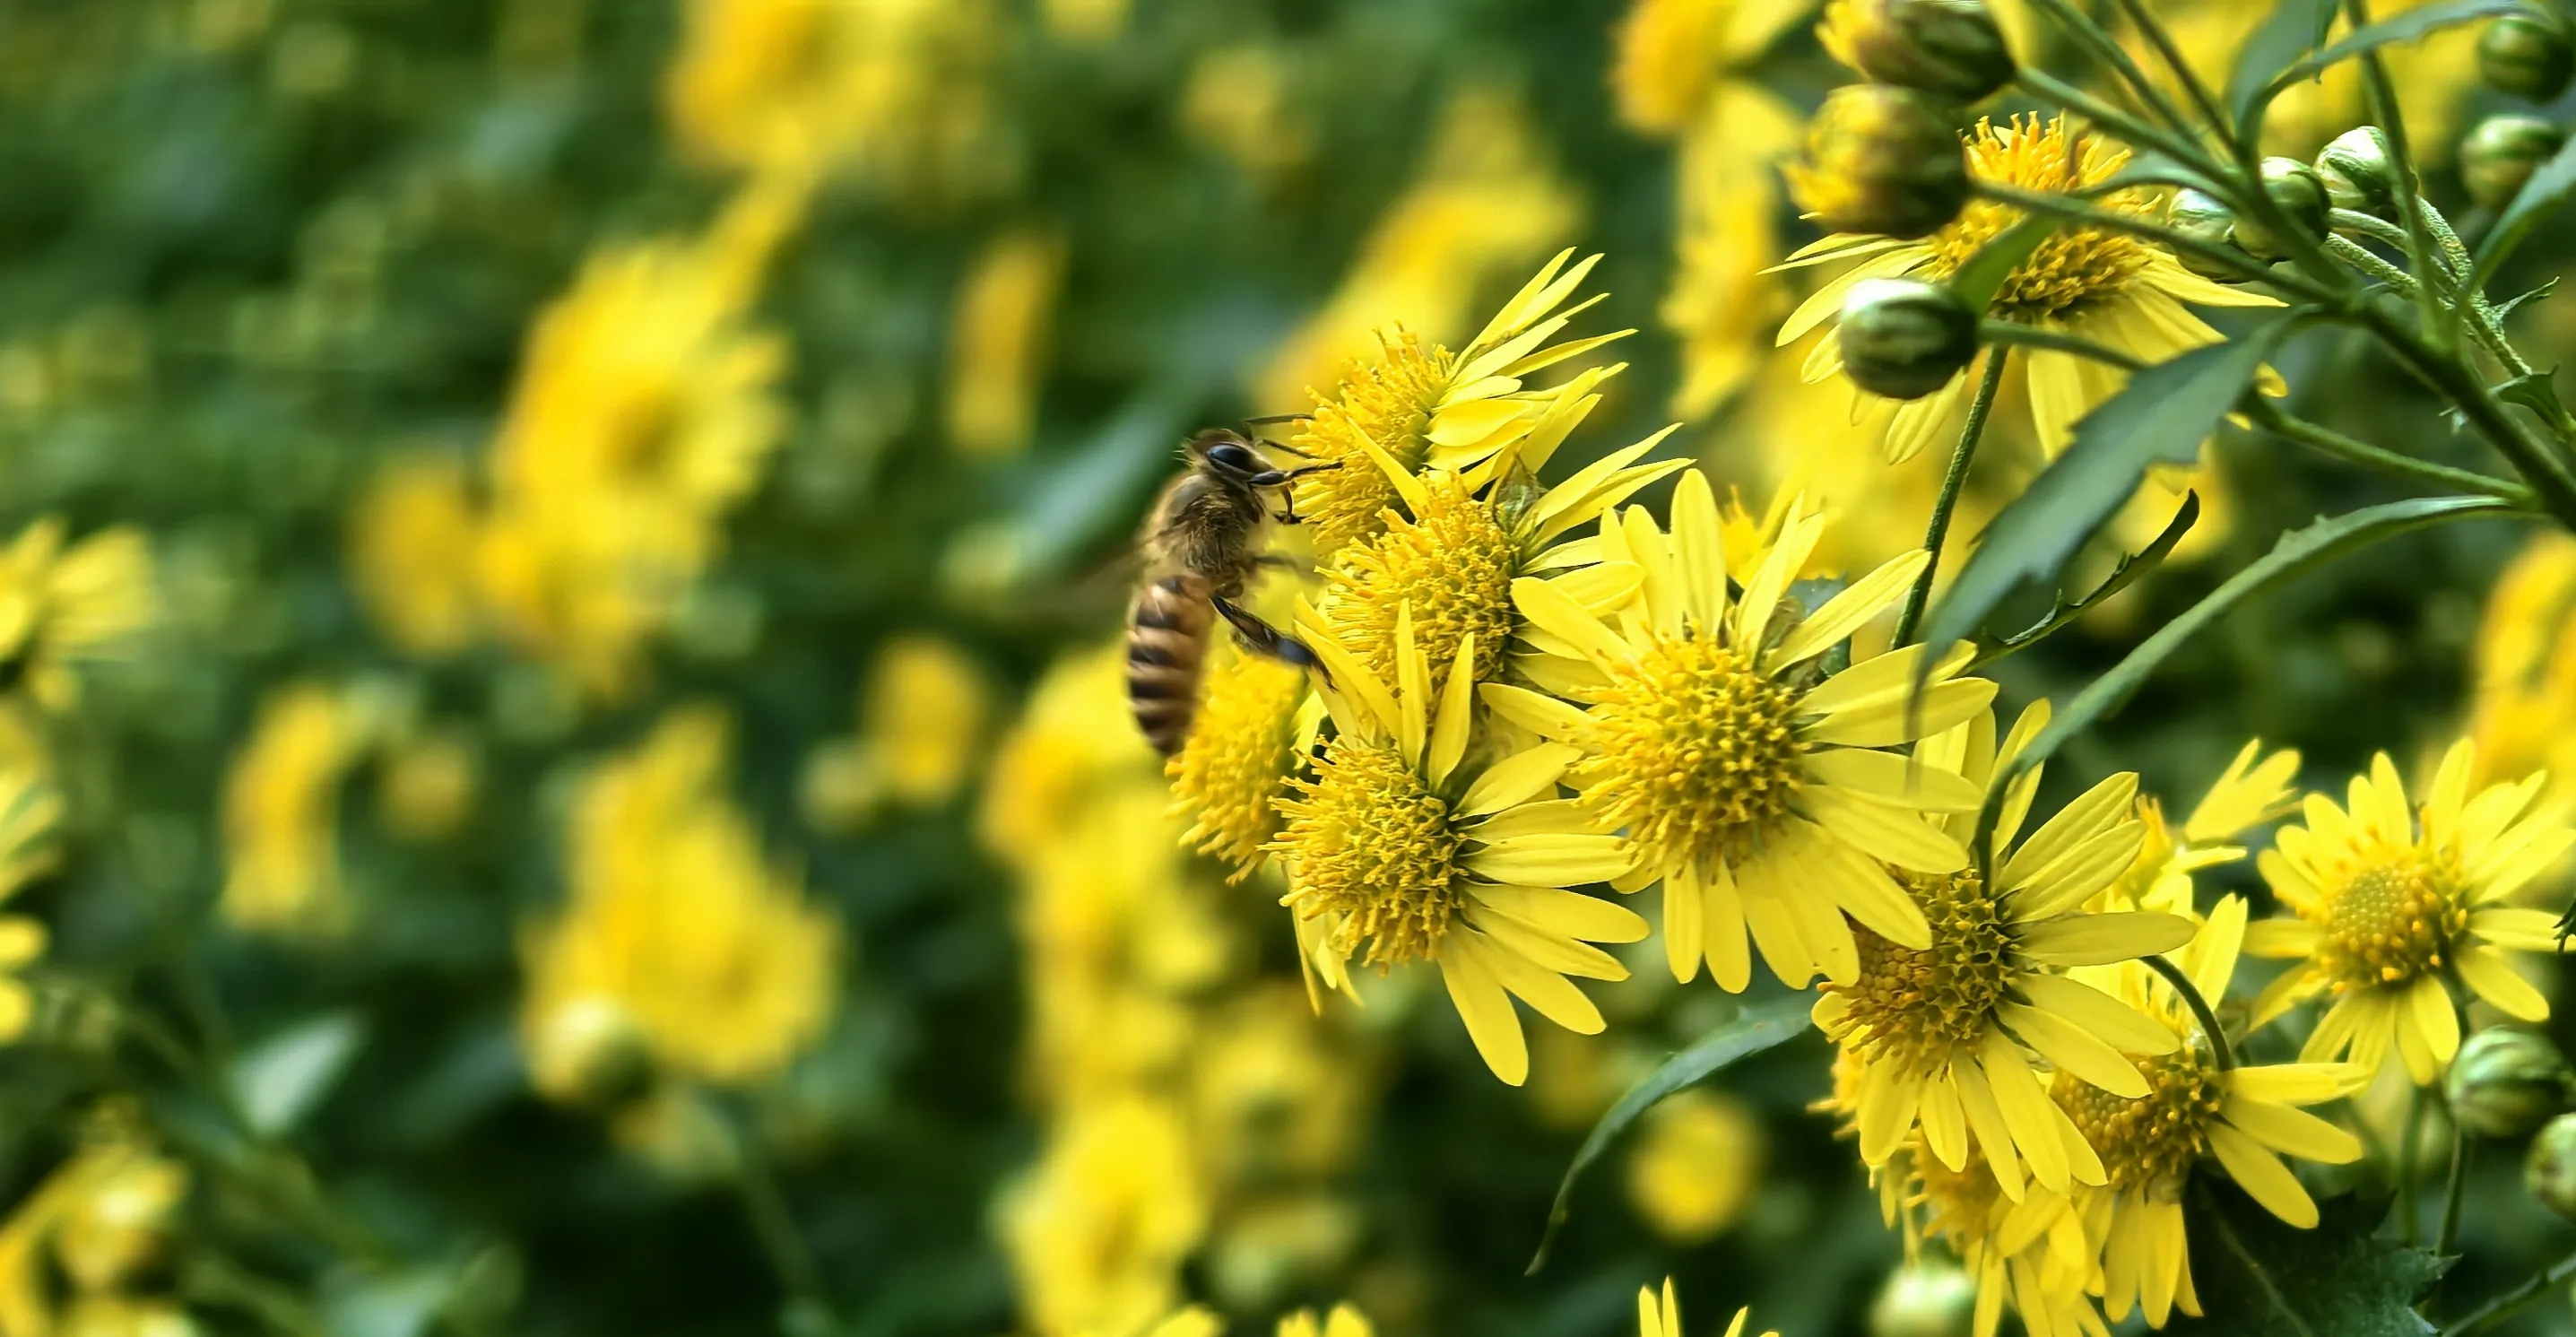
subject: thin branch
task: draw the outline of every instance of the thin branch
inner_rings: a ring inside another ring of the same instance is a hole
[[[2147,956],[2139,959],[2175,989],[2195,1018],[2210,1043],[2220,1071],[2232,1070],[2236,1065],[2230,1044],[2211,1006],[2185,972],[2164,956]]]

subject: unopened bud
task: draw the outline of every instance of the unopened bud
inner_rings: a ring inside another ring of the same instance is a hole
[[[2556,155],[2565,142],[2565,132],[2551,122],[2529,115],[2501,114],[2488,117],[2469,134],[2460,151],[2460,171],[2472,201],[2487,209],[2501,209],[2517,195],[2541,164]]]
[[[2538,1032],[2497,1025],[2477,1032],[2466,1039],[2445,1078],[2445,1090],[2453,1119],[2463,1129],[2482,1138],[2501,1139],[2523,1136],[2571,1106],[2571,1072],[2564,1058],[2553,1043]]]
[[[2535,1199],[2562,1218],[2576,1221],[2576,1114],[2562,1114],[2550,1120],[2533,1139],[2525,1163],[2525,1186]]]
[[[1968,199],[1969,177],[1951,106],[1912,90],[1877,84],[1857,84],[1834,89],[1811,121],[1802,158],[1785,169],[1798,205],[1831,231],[1914,239],[1933,233],[1956,217]]]
[[[1956,1264],[1927,1257],[1891,1272],[1870,1308],[1867,1325],[1868,1337],[1967,1337],[1973,1328],[1977,1287],[1974,1279]]]
[[[2384,133],[2377,126],[2363,126],[2347,132],[2330,142],[2319,154],[2314,166],[2332,207],[2386,218],[2395,213],[2396,181]]]
[[[2552,102],[2565,91],[2576,72],[2576,46],[2565,23],[2554,14],[2535,9],[2498,18],[2483,31],[2476,50],[2481,80],[2499,91],[2534,102]]]
[[[2236,249],[2232,234],[2236,214],[2225,203],[2205,193],[2184,187],[2176,192],[2168,207],[2167,226],[2182,235],[2217,247]],[[2237,281],[2245,277],[2241,271],[2214,263],[2190,251],[2177,251],[2176,258],[2184,267],[2201,276],[2224,281]]]
[[[2267,156],[2260,165],[2263,191],[2299,235],[2314,239],[2324,236],[2329,206],[2326,190],[2314,168],[2293,158]],[[2272,228],[2259,219],[2240,215],[2234,223],[2233,235],[2238,244],[2252,254],[2269,259],[2278,259],[2288,255],[2287,238],[2275,235]]]
[[[2015,62],[1995,17],[1982,0],[1832,0],[1819,33],[1823,43],[1836,58],[1873,81],[1921,91],[1962,104],[1978,102],[2008,84],[2016,72]]]
[[[1909,279],[1870,278],[1854,284],[1845,299],[1837,336],[1845,370],[1855,384],[1873,394],[1900,400],[1919,399],[1945,386],[1976,357],[1978,315],[1947,288]]]

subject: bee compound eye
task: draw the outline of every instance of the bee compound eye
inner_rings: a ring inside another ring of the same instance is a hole
[[[1260,468],[1260,463],[1248,448],[1233,442],[1223,442],[1208,448],[1206,455],[1210,462],[1222,468],[1242,472],[1254,472]]]

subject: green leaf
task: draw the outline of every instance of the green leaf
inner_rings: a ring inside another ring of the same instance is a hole
[[[2543,300],[2552,295],[2560,280],[2553,277],[2536,288],[2517,295],[2495,305],[2493,314],[2497,320],[2501,321],[2522,305],[2535,300]]]
[[[2227,100],[2240,121],[2252,111],[2273,77],[2314,51],[2323,41],[2338,10],[2335,0],[2283,0],[2243,44],[2228,83]]]
[[[2261,86],[2257,94],[2240,108],[2238,135],[2247,142],[2259,141],[2263,118],[2269,104],[2289,88],[2340,63],[2389,45],[2416,40],[2440,30],[2506,13],[2531,11],[2527,0],[2447,0],[2443,3],[2412,9],[2368,25],[2314,55],[2293,64]]]
[[[2538,168],[2501,213],[2480,244],[2473,261],[2467,290],[2475,293],[2546,218],[2562,207],[2576,190],[2576,138],[2571,138],[2552,158]]]
[[[2092,591],[2070,602],[2060,593],[2049,614],[2028,629],[1983,645],[1973,667],[1989,664],[2038,642],[2080,618],[2084,613],[2116,595],[2161,563],[2194,525],[2202,509],[2196,492],[2187,492],[2184,502],[2162,532],[2138,553],[2124,555],[2107,578]]]
[[[2079,192],[2083,197],[2095,199],[2140,185],[2166,185],[2187,187],[2213,195],[2224,195],[2224,190],[2207,175],[2164,154],[2150,150],[2138,150],[2114,175],[2102,183]]]
[[[1994,609],[2024,582],[2049,582],[2097,527],[2133,495],[2149,467],[2162,463],[2189,465],[2197,460],[2199,451],[2287,331],[2294,311],[2280,311],[2245,336],[2207,345],[2135,374],[2127,385],[2077,424],[2072,443],[1987,528],[1964,567],[1927,618],[1923,641],[1941,647],[1976,636]]]
[[[2200,1177],[2186,1205],[2185,1231],[2190,1243],[2194,1285],[2205,1312],[2200,1319],[2177,1318],[2166,1337],[2425,1337],[2436,1330],[2412,1309],[2449,1267],[2451,1261],[2374,1235],[2388,1205],[2346,1197],[2321,1204],[2321,1222],[2313,1229],[2298,1229],[2279,1220],[2232,1184],[2212,1174]]]
[[[1527,1271],[1534,1276],[1544,1265],[1550,1245],[1569,1215],[1570,1196],[1578,1180],[1639,1117],[1664,1098],[1744,1058],[1764,1052],[1808,1031],[1812,1001],[1801,994],[1741,1009],[1733,1018],[1709,1031],[1687,1049],[1678,1052],[1626,1092],[1590,1131],[1566,1170],[1554,1200],[1545,1232]]]
[[[2014,270],[2064,223],[2058,216],[2032,214],[1993,238],[1956,270],[1947,286],[1973,311],[1983,313]]]
[[[353,1014],[340,1012],[314,1017],[278,1033],[234,1061],[229,1077],[245,1118],[259,1134],[272,1137],[292,1129],[324,1099],[354,1055],[365,1031],[362,1021]]]
[[[2120,663],[2078,693],[1991,784],[1972,848],[1982,850],[2011,778],[2043,762],[2062,744],[2116,708],[2170,655],[2193,636],[2248,599],[2346,553],[2444,520],[2518,513],[2510,503],[2492,497],[2456,496],[2407,499],[2351,512],[2285,534],[2272,549],[2138,645]]]

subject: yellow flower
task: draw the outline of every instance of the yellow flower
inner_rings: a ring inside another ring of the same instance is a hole
[[[961,283],[952,316],[947,413],[948,439],[963,453],[988,456],[1015,453],[1026,446],[1036,413],[1038,389],[1044,375],[1048,329],[1065,261],[1064,238],[1050,230],[1024,229],[1006,233],[989,243]]]
[[[915,809],[945,804],[963,788],[983,752],[992,710],[992,689],[981,666],[954,643],[928,634],[893,637],[879,650],[860,708],[859,745],[868,764],[881,776],[884,793],[895,802]]]
[[[1845,911],[1880,936],[1917,949],[1932,943],[1923,914],[1878,861],[1932,874],[1964,868],[1966,849],[1920,820],[1923,810],[1974,809],[1979,795],[1954,773],[1928,770],[1883,749],[1947,729],[1986,708],[1994,684],[1960,677],[1965,651],[1938,657],[1920,702],[1910,699],[1921,647],[1873,657],[1825,679],[1817,661],[1900,599],[1927,558],[1915,550],[1867,574],[1807,616],[1786,595],[1826,528],[1822,517],[1800,511],[1751,569],[1729,568],[1718,506],[1703,474],[1683,473],[1666,534],[1641,507],[1602,516],[1600,557],[1641,567],[1642,595],[1605,624],[1550,581],[1516,581],[1515,601],[1556,654],[1596,674],[1598,684],[1566,692],[1578,705],[1503,683],[1484,686],[1485,699],[1501,715],[1584,754],[1569,778],[1606,828],[1622,828],[1637,857],[1636,887],[1663,881],[1666,957],[1678,980],[1691,978],[1703,957],[1720,986],[1740,992],[1750,979],[1747,933],[1773,972],[1794,988],[1822,972],[1845,983],[1859,978],[1859,959]]]
[[[1814,9],[1815,0],[1635,0],[1616,32],[1616,60],[1611,79],[1623,123],[1646,134],[1669,135],[1688,129],[1785,31]]]
[[[1381,358],[1350,362],[1333,397],[1320,396],[1290,445],[1307,456],[1340,466],[1301,477],[1293,494],[1297,511],[1312,528],[1317,549],[1326,557],[1382,531],[1393,508],[1409,500],[1403,481],[1428,468],[1461,472],[1471,493],[1492,478],[1496,461],[1507,453],[1534,473],[1597,401],[1596,386],[1617,368],[1589,370],[1558,386],[1525,391],[1528,375],[1596,348],[1630,331],[1548,344],[1575,315],[1598,301],[1597,297],[1560,310],[1600,258],[1594,255],[1566,269],[1571,250],[1559,253],[1457,354],[1438,347],[1427,350],[1401,328],[1380,331]]]
[[[730,168],[843,174],[869,189],[916,201],[945,198],[990,186],[1009,161],[998,140],[989,73],[1004,33],[991,0],[692,0],[682,8],[682,43],[665,79],[664,95],[674,138],[693,158]]]
[[[142,1129],[140,1112],[119,1100],[95,1107],[82,1121],[79,1149],[35,1187],[0,1228],[0,1331],[18,1334],[116,1330],[83,1328],[119,1315],[177,1317],[179,1324],[135,1328],[140,1333],[192,1332],[177,1310],[131,1296],[153,1269],[167,1266],[170,1237],[188,1190],[189,1172],[181,1162],[161,1154]]]
[[[124,657],[159,615],[150,548],[142,532],[126,525],[104,530],[66,548],[64,521],[50,515],[31,524],[0,552],[0,680],[15,680],[42,708],[59,713],[77,703],[80,685],[78,667],[84,663]]]
[[[2495,582],[2475,644],[2470,733],[2479,765],[2473,780],[2481,783],[2546,768],[2552,776],[2552,794],[2565,794],[2576,775],[2576,538],[2554,529],[2535,532]]]
[[[1178,1270],[1206,1235],[1210,1207],[1180,1110],[1140,1094],[1082,1105],[1057,1124],[1038,1163],[1005,1190],[997,1217],[1015,1274],[1018,1301],[1032,1328],[1040,1334],[1129,1334],[1148,1330],[1180,1301]]]
[[[2168,250],[2126,234],[2078,225],[2056,231],[2010,273],[1987,312],[1988,317],[2078,336],[2154,364],[2221,338],[2185,305],[2279,305],[2274,298],[2211,282],[2184,269]],[[1786,346],[1836,316],[1851,286],[1868,277],[1901,275],[1939,282],[2023,217],[2020,209],[1975,199],[1956,220],[1919,242],[1838,233],[1800,250],[1789,266],[1858,261],[1819,289],[1784,322],[1777,341]],[[2099,135],[2071,129],[2063,118],[2016,118],[2004,128],[1984,120],[1966,143],[1972,176],[2040,193],[2075,194],[2109,181],[2129,159],[2128,150]],[[2126,383],[2126,374],[2073,353],[2019,349],[2034,429],[2046,456],[2063,450],[2077,421]],[[1978,375],[1972,366],[1942,390],[1894,409],[1885,446],[1890,460],[1909,459],[1942,433]],[[1830,330],[1811,351],[1805,374],[1810,382],[1828,380],[1842,369],[1837,334]],[[2161,207],[2152,190],[2129,190],[2091,197],[2095,207],[2139,215]]]
[[[1179,122],[1191,139],[1220,153],[1247,174],[1267,178],[1303,162],[1313,153],[1313,137],[1294,98],[1294,74],[1287,53],[1268,43],[1247,43],[1209,49],[1195,59],[1180,97]]]
[[[51,787],[43,782],[30,762],[15,761],[0,767],[0,902],[10,898],[36,877],[51,870],[58,856],[53,841],[62,803]],[[14,973],[42,954],[49,938],[42,923],[22,915],[0,914],[0,1044],[12,1043],[24,1035],[35,1013],[35,995]]]
[[[1312,734],[1316,713],[1306,708],[1312,698],[1305,673],[1277,660],[1230,647],[1212,650],[1187,741],[1167,763],[1177,813],[1193,819],[1183,842],[1231,865],[1228,881],[1241,881],[1268,859],[1266,847],[1280,829],[1275,800],[1283,796],[1298,737]]]
[[[1658,1235],[1671,1242],[1686,1245],[1706,1241],[1731,1227],[1750,1203],[1761,1180],[1764,1137],[1759,1119],[1741,1100],[1704,1088],[1677,1092],[1650,1109],[1627,1166],[1628,1200]]]
[[[2127,962],[2112,972],[2121,998],[2168,1029],[2179,1043],[2173,1052],[2137,1061],[2148,1090],[2142,1097],[2121,1097],[2058,1072],[2050,1092],[2101,1155],[2107,1183],[2077,1190],[2077,1202],[2104,1246],[2104,1308],[2115,1323],[2141,1306],[2150,1325],[2161,1328],[2177,1305],[2187,1314],[2200,1314],[2191,1279],[2182,1198],[2188,1176],[2211,1159],[2263,1207],[2291,1225],[2312,1229],[2319,1220],[2316,1205],[2279,1157],[2282,1153],[2328,1164],[2350,1163],[2362,1154],[2355,1136],[2297,1108],[2348,1095],[2369,1070],[2330,1064],[2301,1063],[2225,1068],[2181,995],[2146,966]],[[2223,898],[2174,962],[2213,1007],[2226,997],[2246,925],[2245,901],[2233,895]]]
[[[1276,1337],[1374,1337],[1374,1327],[1365,1316],[1348,1303],[1337,1303],[1319,1325],[1313,1310],[1300,1310],[1281,1318],[1275,1329]]]
[[[1540,743],[1475,772],[1464,767],[1475,695],[1475,643],[1465,639],[1436,699],[1429,664],[1400,611],[1396,629],[1398,678],[1390,685],[1321,634],[1311,638],[1334,683],[1321,691],[1337,732],[1315,761],[1313,776],[1292,779],[1298,797],[1278,803],[1287,821],[1270,848],[1282,856],[1306,957],[1330,986],[1343,987],[1352,957],[1382,969],[1423,959],[1435,962],[1477,1049],[1497,1076],[1516,1086],[1527,1078],[1527,1049],[1511,995],[1570,1031],[1596,1034],[1605,1025],[1599,1011],[1566,976],[1619,980],[1628,971],[1591,943],[1636,941],[1646,935],[1645,922],[1624,908],[1564,888],[1618,877],[1630,864],[1620,839],[1598,833],[1578,805],[1553,798],[1558,778],[1577,755],[1572,747]]]
[[[2292,806],[2300,753],[2290,749],[2263,756],[2259,739],[2246,743],[2188,816],[2178,834],[2170,827],[2158,800],[2142,793],[2137,800],[2137,813],[2146,835],[2131,868],[2089,908],[2100,910],[2148,910],[2189,916],[2195,913],[2193,874],[2201,869],[2235,862],[2246,857],[2246,849],[2230,842],[2245,831],[2269,821]]]
[[[1421,178],[1387,208],[1334,295],[1275,351],[1253,380],[1256,402],[1277,406],[1297,402],[1315,385],[1335,380],[1388,383],[1372,393],[1365,384],[1344,387],[1334,399],[1359,398],[1360,425],[1385,449],[1418,468],[1419,439],[1412,418],[1429,413],[1447,370],[1460,360],[1426,352],[1389,327],[1445,337],[1466,326],[1481,293],[1535,261],[1574,230],[1580,211],[1579,195],[1544,163],[1536,136],[1516,101],[1487,90],[1470,89],[1454,96],[1442,113]],[[1343,520],[1364,527],[1390,499],[1383,494]],[[1372,366],[1369,354],[1387,344],[1382,365]],[[1356,458],[1359,449],[1344,434],[1343,451]]]
[[[2034,767],[2013,782],[1991,835],[1991,884],[1974,867],[1906,880],[1931,928],[1929,947],[1915,949],[1864,930],[1856,982],[1827,984],[1813,1012],[1818,1027],[1863,1060],[1856,1110],[1863,1162],[1883,1165],[1917,1126],[1935,1159],[1953,1171],[1967,1165],[1971,1134],[2008,1198],[2023,1197],[2023,1170],[2050,1192],[2065,1193],[2072,1181],[2102,1182],[2097,1153],[2047,1096],[2033,1053],[2060,1072],[2124,1097],[2145,1097],[2149,1087],[2124,1053],[2163,1054],[2179,1045],[2172,1034],[2091,984],[2068,977],[2067,968],[2108,964],[2179,947],[2192,935],[2190,920],[2151,912],[2086,913],[2082,908],[2130,867],[2143,833],[2132,812],[2137,777],[2124,772],[2098,783],[2016,844],[2043,769]],[[1988,715],[1924,742],[1916,756],[1925,768],[1960,771],[1981,790],[2047,722],[2043,702],[2026,711],[1999,752]],[[1957,836],[1968,836],[1975,813],[1950,817]]]
[[[227,868],[219,910],[226,922],[246,932],[325,938],[346,929],[352,908],[341,877],[337,837],[340,785],[372,740],[374,719],[345,688],[304,680],[272,691],[262,703],[251,734],[232,762],[224,789],[222,826]]]
[[[1880,1174],[1893,1178],[1910,1258],[1918,1240],[1940,1239],[1959,1259],[1977,1287],[1971,1329],[1975,1337],[1994,1337],[2008,1302],[2032,1337],[2101,1337],[2105,1330],[2086,1289],[2098,1270],[2097,1251],[2080,1218],[2067,1196],[2035,1187],[2016,1199],[2004,1193],[1982,1157],[1972,1152],[1962,1167],[1948,1168],[1917,1135]]]
[[[801,188],[762,181],[743,191],[703,239],[626,243],[591,257],[572,289],[541,314],[529,334],[518,378],[492,451],[493,506],[477,556],[478,576],[494,620],[507,637],[558,666],[596,695],[613,695],[630,687],[643,638],[668,623],[689,586],[721,545],[718,521],[754,489],[787,421],[776,391],[788,357],[783,338],[748,326],[746,314],[772,250],[803,213]]]
[[[480,633],[482,617],[471,565],[458,559],[472,549],[480,522],[464,465],[448,453],[421,451],[398,456],[381,465],[354,509],[348,533],[349,566],[363,604],[380,631],[402,652],[419,658],[443,658],[468,648]]]
[[[1383,531],[1345,549],[1327,573],[1331,586],[1318,604],[1319,617],[1338,642],[1382,681],[1396,674],[1393,631],[1400,610],[1409,608],[1415,638],[1431,661],[1445,663],[1469,636],[1488,649],[1479,674],[1490,682],[1512,669],[1545,674],[1564,662],[1533,652],[1526,639],[1534,629],[1514,603],[1514,586],[1523,578],[1543,580],[1596,616],[1607,616],[1634,596],[1643,573],[1633,562],[1603,561],[1594,540],[1555,541],[1593,521],[1640,489],[1684,467],[1684,460],[1634,464],[1662,441],[1668,430],[1598,460],[1544,493],[1508,452],[1496,461],[1513,467],[1479,493],[1468,478],[1437,468],[1421,478],[1380,464],[1407,512],[1387,519]],[[1580,417],[1594,396],[1564,403],[1562,417]],[[1550,436],[1562,434],[1550,420]]]
[[[2472,994],[2519,1020],[2546,1019],[2548,1002],[2512,965],[2507,951],[2555,952],[2554,917],[2541,910],[2508,906],[2509,898],[2576,844],[2576,835],[2556,811],[2532,809],[2546,781],[2542,774],[2470,793],[2475,747],[2464,738],[2446,752],[2420,812],[2410,809],[2406,787],[2385,753],[2351,783],[2347,807],[2312,792],[2302,805],[2303,825],[2285,827],[2257,863],[2272,891],[2297,917],[2263,921],[2249,928],[2244,948],[2255,955],[2297,960],[2255,1004],[2257,1025],[2309,998],[2328,993],[2334,1000],[2302,1050],[2303,1061],[2348,1060],[2376,1073],[2395,1049],[2416,1085],[2433,1083],[2459,1047],[2458,1006],[2444,980],[2454,973]]]
[[[1641,1287],[1638,1296],[1638,1337],[1681,1337],[1682,1330],[1677,1298],[1672,1280],[1669,1276],[1664,1281],[1660,1297],[1651,1288]],[[1739,1309],[1726,1330],[1725,1337],[1742,1337],[1750,1309]],[[1778,1337],[1778,1333],[1765,1331],[1760,1337]]]
[[[840,927],[830,913],[806,903],[794,875],[765,861],[752,822],[721,793],[730,745],[728,722],[712,709],[688,708],[670,714],[638,750],[604,764],[580,786],[567,835],[569,905],[565,914],[527,936],[529,983],[521,1023],[541,1090],[563,1098],[579,1098],[579,1070],[548,1064],[563,1013],[605,1015],[630,1025],[657,1061],[676,1076],[715,1083],[744,1085],[776,1074],[820,1036],[829,1021],[837,989]]]

